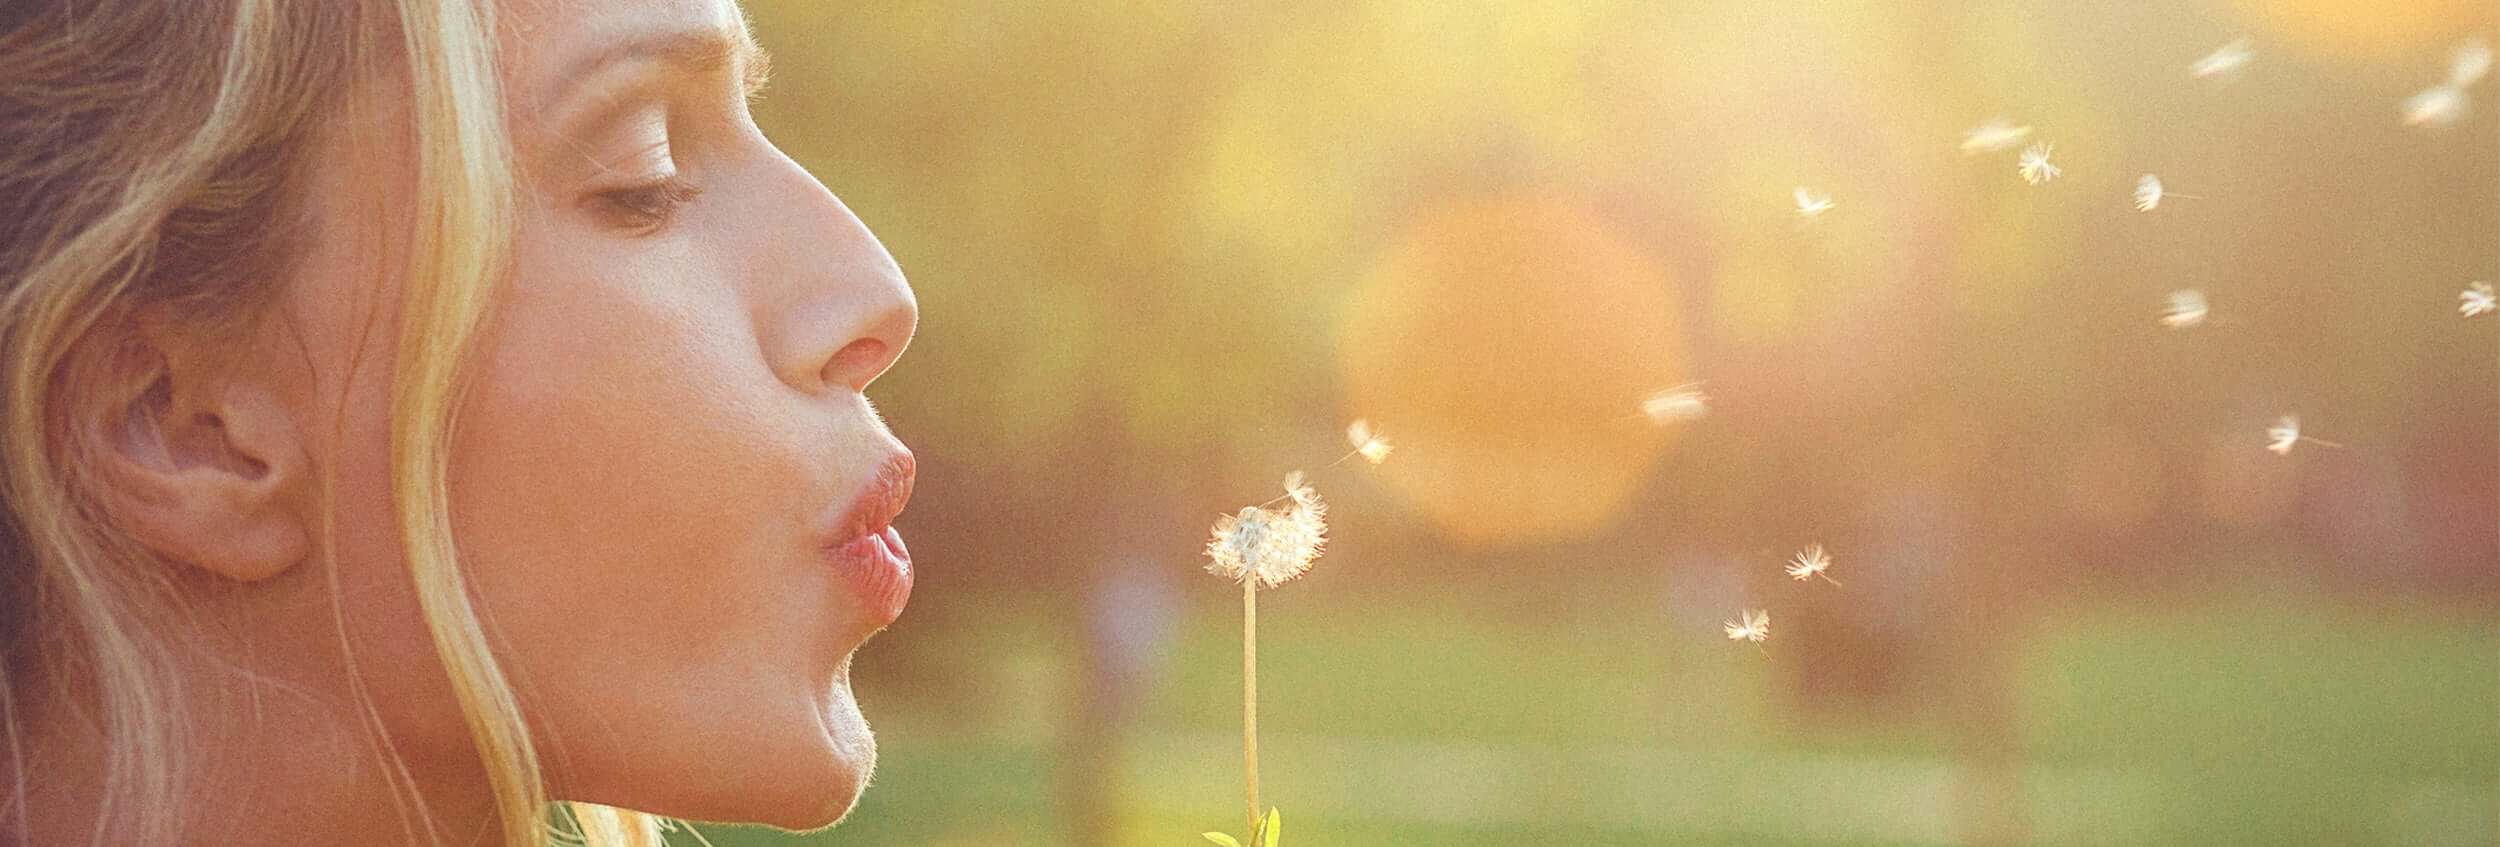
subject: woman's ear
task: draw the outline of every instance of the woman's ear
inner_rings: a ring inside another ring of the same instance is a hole
[[[100,499],[109,515],[138,541],[171,561],[237,581],[261,581],[285,572],[307,557],[311,533],[300,507],[308,460],[295,420],[266,377],[231,365],[234,359],[176,347],[169,332],[139,330],[130,334],[102,366],[109,372],[88,384],[102,389],[79,408]]]

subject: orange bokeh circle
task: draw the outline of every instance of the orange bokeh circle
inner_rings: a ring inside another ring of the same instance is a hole
[[[2306,53],[2330,59],[2372,61],[2448,46],[2473,30],[2488,9],[2490,0],[2413,0],[2409,2],[2386,2],[2382,0],[2236,0],[2233,5],[2240,16],[2249,22],[2261,42],[2278,39]]]
[[[1457,541],[1487,544],[1559,539],[1586,533],[1608,522],[1665,444],[1668,432],[1639,418],[1639,403],[1651,392],[1675,383],[1685,371],[1669,274],[1658,258],[1624,236],[1585,204],[1551,195],[1513,195],[1455,201],[1416,213],[1375,262],[1340,318],[1337,361],[1350,415],[1370,418],[1394,439],[1398,451],[1378,472],[1392,492]]]

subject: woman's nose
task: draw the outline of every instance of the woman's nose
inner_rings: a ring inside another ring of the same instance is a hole
[[[898,295],[890,306],[869,309],[872,318],[859,333],[828,357],[819,372],[821,383],[828,387],[845,387],[854,391],[862,391],[896,362],[914,333],[917,317],[916,307],[907,286],[897,272],[888,287]]]
[[[783,206],[783,226],[766,226],[786,241],[778,251],[789,264],[766,272],[781,279],[765,304],[763,341],[782,380],[805,392],[861,391],[893,365],[912,337],[917,325],[917,303],[898,265],[865,225],[821,184],[794,164],[784,159],[787,186],[796,190],[795,206]]]

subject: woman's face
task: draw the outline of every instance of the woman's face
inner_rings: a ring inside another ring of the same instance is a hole
[[[749,116],[742,77],[756,60],[732,0],[543,0],[506,4],[501,58],[522,197],[511,268],[476,351],[476,379],[456,431],[449,487],[455,536],[485,624],[531,722],[557,795],[686,817],[758,821],[796,829],[828,824],[849,809],[874,762],[875,747],[848,685],[850,655],[899,610],[910,572],[879,552],[900,542],[880,529],[910,491],[911,459],[862,394],[902,351],[918,319],[912,295],[887,251],[830,192],[762,135]],[[317,364],[296,402],[340,412],[336,533],[351,647],[402,753],[419,767],[463,761],[469,744],[410,598],[388,502],[389,367],[396,294],[385,263],[357,250],[356,220],[404,226],[398,191],[369,175],[408,167],[379,167],[362,145],[332,143],[312,200],[322,234],[284,308],[318,364],[360,359],[355,371]]]

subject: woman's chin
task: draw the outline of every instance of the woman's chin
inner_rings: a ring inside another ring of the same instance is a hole
[[[706,814],[684,816],[702,820],[761,825],[800,833],[834,826],[850,813],[868,784],[875,765],[875,746],[864,725],[857,725],[836,738],[829,758],[803,767],[783,768],[768,782],[755,779],[762,770],[745,775],[734,797],[724,797]]]
[[[839,778],[827,780],[822,786],[823,791],[804,797],[790,798],[790,802],[773,809],[758,809],[752,813],[739,816],[739,822],[757,824],[795,832],[805,832],[832,827],[846,817],[854,807],[867,782],[872,763],[855,770],[846,770]]]
[[[877,748],[872,730],[865,721],[845,680],[836,684],[821,715],[822,731],[819,741],[826,756],[821,779],[814,781],[813,790],[795,794],[783,792],[779,786],[760,786],[758,796],[776,796],[788,799],[779,809],[759,811],[753,822],[793,831],[815,830],[835,825],[851,811],[869,783],[876,764]]]
[[[665,817],[712,822],[755,824],[793,831],[819,830],[838,823],[852,810],[869,782],[877,760],[877,745],[844,679],[801,704],[784,699],[790,710],[754,710],[732,715],[715,714],[706,728],[711,737],[674,751],[675,755],[652,755],[650,750],[619,749],[613,763],[624,767],[598,769],[605,778],[591,785],[575,784],[583,792],[571,798],[647,811]],[[690,719],[693,713],[681,713],[676,720]]]
[[[839,764],[834,774],[819,784],[822,790],[803,797],[793,797],[786,809],[760,810],[752,822],[786,830],[801,832],[829,828],[844,819],[855,806],[867,785],[874,766],[873,742],[867,745],[866,760],[855,763],[846,761]]]

